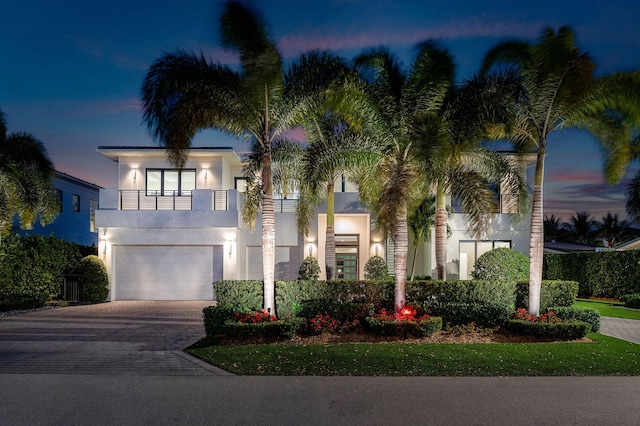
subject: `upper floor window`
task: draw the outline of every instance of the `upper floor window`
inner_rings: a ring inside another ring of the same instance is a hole
[[[76,194],[73,194],[72,197],[72,208],[73,212],[80,212],[80,196]]]
[[[154,196],[191,196],[191,191],[195,189],[196,173],[196,169],[146,169],[146,194]]]

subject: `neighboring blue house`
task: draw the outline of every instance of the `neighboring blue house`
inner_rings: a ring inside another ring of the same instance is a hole
[[[52,223],[44,227],[38,222],[34,223],[33,230],[15,230],[21,235],[51,235],[75,243],[89,246],[93,245],[98,246],[98,236],[95,224],[95,212],[98,208],[99,192],[101,187],[61,172],[56,171],[53,181],[53,185],[61,202],[61,212]]]

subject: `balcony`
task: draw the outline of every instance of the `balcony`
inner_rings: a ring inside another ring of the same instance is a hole
[[[180,193],[177,191],[164,191],[164,194],[157,191],[131,190],[120,190],[118,193],[119,202],[118,203],[118,210],[194,210],[194,205],[193,200],[192,191],[183,191]],[[211,210],[218,211],[225,211],[229,209],[228,191],[220,190],[215,190],[211,192]]]

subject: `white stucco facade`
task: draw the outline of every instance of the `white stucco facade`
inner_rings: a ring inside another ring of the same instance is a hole
[[[99,208],[95,216],[99,242],[99,255],[106,263],[110,281],[110,300],[214,300],[212,282],[222,279],[262,279],[262,268],[260,216],[253,231],[241,222],[242,190],[242,159],[230,148],[193,148],[184,167],[180,171],[167,162],[165,150],[157,147],[99,147],[98,152],[118,163],[117,188],[100,189]],[[338,271],[345,278],[363,279],[365,262],[376,254],[386,258],[392,271],[392,259],[381,234],[373,229],[371,214],[358,203],[358,196],[352,185],[336,185],[335,204],[335,228],[339,261]],[[295,199],[276,200],[276,280],[297,279],[299,265],[305,257],[310,255],[318,259],[324,277],[326,206],[320,205],[306,237],[296,230]],[[449,222],[452,234],[448,242],[448,278],[470,278],[470,246],[479,254],[490,245],[504,244],[526,253],[527,249],[529,222],[525,217],[516,222],[514,214],[497,214],[493,216],[491,231],[479,242],[468,236],[464,214],[456,214]],[[432,275],[435,267],[435,252],[432,241],[419,243],[415,271],[419,275]],[[412,245],[409,251],[408,274],[412,267],[414,250]]]

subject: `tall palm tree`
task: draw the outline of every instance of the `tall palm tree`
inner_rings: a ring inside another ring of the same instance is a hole
[[[30,229],[37,220],[43,225],[52,222],[58,214],[60,208],[58,199],[55,195],[51,180],[54,175],[54,167],[46,152],[45,146],[32,135],[23,132],[8,134],[3,114],[0,110],[0,234],[5,234],[10,231],[14,218],[16,214],[22,229]]]
[[[289,128],[302,120],[306,112],[315,110],[322,98],[320,94],[335,81],[345,68],[341,60],[327,53],[314,52],[304,55],[284,73],[282,59],[264,24],[260,13],[239,1],[226,1],[220,21],[223,44],[240,54],[240,69],[236,71],[227,66],[207,61],[202,54],[195,54],[182,51],[166,54],[154,62],[146,75],[142,88],[142,96],[144,103],[144,118],[154,137],[166,147],[169,160],[179,167],[185,163],[193,136],[202,129],[214,128],[242,138],[252,138],[260,147],[262,155],[261,183],[262,241],[264,293],[264,308],[275,313],[274,275],[275,271],[275,224],[271,159],[271,145]]]
[[[487,134],[486,123],[503,114],[501,100],[493,80],[476,76],[459,86],[455,84],[455,66],[451,53],[432,42],[420,44],[419,69],[422,84],[426,83],[420,97],[420,102],[425,108],[412,124],[411,134],[421,158],[426,165],[427,174],[435,192],[436,211],[435,218],[436,271],[438,279],[446,280],[447,214],[446,196],[450,194],[459,201],[468,219],[471,234],[477,238],[488,229],[492,212],[496,210],[494,194],[490,186],[501,187],[501,193],[510,193],[521,202],[526,198],[525,186],[518,170],[516,162],[481,145],[481,141]]]
[[[409,137],[411,119],[420,111],[418,102],[417,91],[409,90],[410,86],[418,89],[418,74],[415,66],[408,71],[403,70],[401,64],[385,49],[380,48],[367,51],[355,59],[356,68],[368,83],[368,91],[375,107],[375,112],[368,123],[370,132],[375,136],[378,148],[375,152],[378,156],[373,166],[360,168],[357,178],[361,200],[371,208],[375,214],[377,227],[394,242],[394,281],[395,309],[397,313],[404,308],[408,251],[408,213],[414,210],[426,196],[429,188]]]
[[[589,55],[576,46],[574,33],[569,27],[562,27],[556,32],[546,27],[537,42],[508,41],[500,43],[489,51],[483,61],[481,72],[486,73],[492,71],[503,78],[512,95],[511,102],[511,119],[507,126],[493,128],[493,137],[506,139],[514,143],[517,148],[537,152],[531,212],[529,298],[529,312],[533,315],[539,315],[544,235],[543,228],[543,197],[544,165],[549,137],[555,131],[570,128],[581,128],[591,133],[601,142],[610,142],[615,145],[629,135],[620,131],[623,121],[614,119],[619,114],[630,112],[636,108],[621,89],[626,85],[627,91],[632,89],[633,76],[619,74],[594,78],[595,64]]]
[[[299,230],[306,234],[311,219],[316,207],[326,199],[327,213],[325,255],[325,264],[326,280],[336,279],[335,213],[335,200],[334,192],[335,182],[343,176],[348,176],[353,169],[363,164],[369,164],[368,160],[371,156],[372,143],[362,131],[358,131],[347,124],[345,119],[339,114],[327,112],[322,114],[310,116],[303,124],[308,144],[303,156],[300,171],[301,195],[297,213]]]

